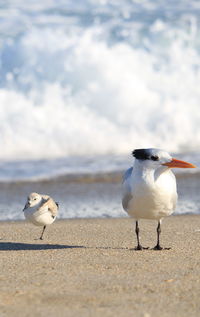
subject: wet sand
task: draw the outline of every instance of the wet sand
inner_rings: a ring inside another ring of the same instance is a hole
[[[50,316],[90,317],[97,316],[156,317],[175,316],[180,317],[199,316],[200,304],[200,216],[185,215],[187,216],[172,216],[163,221],[161,242],[164,247],[171,247],[170,250],[157,251],[151,250],[136,251],[132,249],[135,245],[135,238],[132,219],[127,218],[115,219],[78,219],[57,221],[47,229],[43,241],[33,239],[40,236],[41,229],[25,222],[0,222],[0,316],[28,316]],[[144,246],[154,247],[156,240],[156,223],[149,221],[140,221],[141,241]]]

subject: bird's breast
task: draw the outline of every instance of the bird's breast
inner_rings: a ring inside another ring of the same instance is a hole
[[[150,219],[160,219],[165,216],[170,215],[173,211],[175,207],[177,198],[176,187],[176,182],[174,177],[170,175],[162,175],[155,181],[143,179],[137,181],[132,183],[132,199],[129,201],[128,210],[129,215],[139,219],[141,218]]]
[[[34,225],[39,226],[48,225],[54,222],[55,218],[55,217],[53,218],[51,213],[48,210],[48,208],[38,209],[33,207],[31,208],[27,208],[24,212],[25,218],[29,221],[33,223]]]

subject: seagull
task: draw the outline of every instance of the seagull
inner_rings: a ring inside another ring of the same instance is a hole
[[[43,226],[43,229],[41,235],[39,239],[43,241],[43,235],[47,225],[48,225],[52,224],[55,220],[58,213],[58,209],[59,207],[58,203],[53,200],[50,196],[46,195],[41,195],[37,193],[33,192],[28,196],[27,201],[23,210],[25,218],[32,223],[37,226]]]
[[[176,180],[175,176],[171,170],[171,168],[195,168],[196,166],[190,163],[173,158],[169,154],[169,153],[163,150],[154,148],[149,148],[147,149],[136,149],[131,153],[135,159],[133,166],[128,169],[124,174],[123,183],[122,206],[129,216],[133,217],[135,220],[135,231],[137,239],[137,245],[135,250],[139,250],[146,249],[141,246],[139,238],[139,227],[138,223],[140,219],[150,219],[158,221],[157,232],[157,243],[153,250],[160,250],[164,249],[160,245],[161,222],[163,218],[172,214],[176,206],[177,200],[177,195]]]

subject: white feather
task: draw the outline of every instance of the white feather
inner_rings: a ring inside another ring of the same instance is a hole
[[[122,203],[124,208],[128,214],[137,220],[142,219],[152,219],[159,220],[166,216],[172,214],[176,206],[177,199],[176,180],[174,175],[170,169],[161,165],[162,162],[165,162],[170,159],[169,154],[163,151],[158,151],[161,158],[159,163],[148,160],[136,160],[131,171],[130,169],[126,172],[123,184],[123,192]]]

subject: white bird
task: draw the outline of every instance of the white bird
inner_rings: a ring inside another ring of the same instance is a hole
[[[31,193],[28,197],[25,206],[23,210],[25,218],[32,223],[37,226],[43,226],[43,229],[40,237],[41,241],[43,239],[43,235],[47,225],[48,225],[52,224],[55,220],[58,213],[58,207],[59,209],[58,203],[53,200],[50,196],[46,195],[41,195],[37,193]]]
[[[149,148],[151,149],[137,149],[132,152],[132,154],[135,159],[134,165],[124,173],[122,204],[124,209],[129,215],[135,219],[136,223],[135,231],[137,238],[137,245],[136,250],[142,250],[143,248],[140,243],[139,238],[139,230],[138,221],[141,219],[152,219],[158,221],[157,232],[157,243],[154,249],[157,250],[161,250],[160,242],[161,224],[162,218],[163,218],[172,214],[176,206],[177,199],[176,178],[170,169],[175,167],[182,168],[196,168],[194,165],[171,157],[167,152],[159,149]]]

